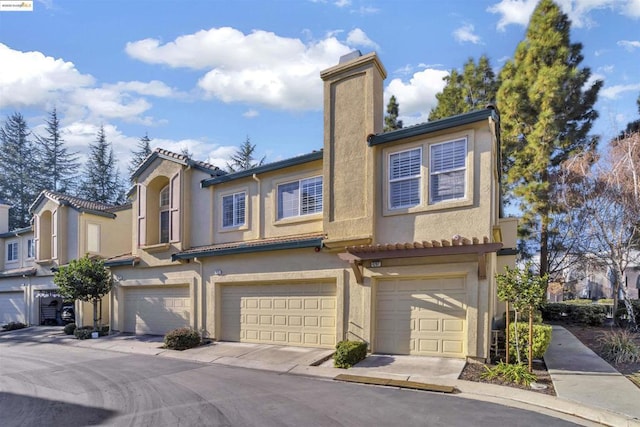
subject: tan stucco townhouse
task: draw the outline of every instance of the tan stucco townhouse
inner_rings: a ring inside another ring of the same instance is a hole
[[[57,287],[53,282],[53,274],[57,268],[85,255],[107,258],[130,251],[131,205],[115,206],[94,202],[52,191],[44,190],[29,208],[33,214],[32,227],[8,232],[8,205],[0,203],[0,323],[4,324],[12,321],[35,325],[61,323],[60,310],[63,300],[57,292]],[[76,322],[82,325],[92,325],[92,310],[91,305],[76,303]],[[101,323],[109,324],[108,298],[102,308]]]
[[[179,326],[189,326],[219,340],[330,348],[343,339],[366,340],[372,352],[434,356],[488,358],[492,323],[503,314],[497,300],[495,274],[515,262],[516,220],[503,217],[500,189],[499,115],[493,107],[383,134],[383,81],[387,73],[376,54],[352,55],[321,74],[324,84],[324,141],[322,150],[229,175],[204,163],[159,148],[136,170],[129,253],[107,260],[117,282],[109,302],[112,330],[160,334]]]

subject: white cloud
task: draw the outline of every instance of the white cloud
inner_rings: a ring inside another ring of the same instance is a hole
[[[624,14],[630,17],[635,18],[640,18],[640,0],[628,0],[628,1],[625,8],[624,9]]]
[[[149,63],[188,68],[207,71],[198,81],[198,85],[208,97],[214,97],[226,102],[240,102],[261,104],[275,109],[294,110],[319,110],[322,105],[322,82],[318,77],[320,71],[337,64],[339,57],[351,51],[347,43],[340,42],[334,35],[305,44],[299,39],[281,37],[271,32],[257,30],[246,34],[227,26],[181,36],[170,42],[162,44],[157,39],[147,39],[128,43],[125,50],[131,57]],[[355,30],[349,34],[353,41],[372,44],[364,32]]]
[[[246,118],[253,118],[259,116],[259,112],[257,110],[253,109],[250,109],[241,115]]]
[[[376,14],[380,12],[380,9],[374,7],[368,6],[363,6],[358,9],[352,11],[352,13],[358,14],[363,16],[368,15]]]
[[[628,51],[632,51],[637,48],[640,48],[640,41],[636,41],[622,40],[617,42],[617,45],[622,47],[626,49]]]
[[[379,49],[378,44],[372,41],[366,34],[366,33],[359,28],[357,28],[349,32],[346,42],[351,46],[372,48],[373,49]]]
[[[92,85],[94,81],[92,76],[80,73],[73,63],[47,56],[39,52],[24,52],[12,49],[5,45],[0,43],[0,102],[0,108],[9,107],[38,106],[44,106],[53,101],[76,89]]]
[[[487,10],[488,12],[501,15],[496,28],[500,31],[504,31],[507,26],[512,24],[524,26],[528,24],[530,16],[538,2],[537,0],[501,0],[500,2],[490,6]]]
[[[478,35],[474,34],[474,26],[471,24],[466,24],[461,27],[457,29],[453,32],[454,39],[461,43],[468,42],[475,44],[479,44],[481,39]]]
[[[405,126],[426,122],[431,109],[437,105],[436,94],[442,91],[445,85],[444,77],[448,75],[449,72],[435,69],[426,69],[415,73],[409,81],[405,82],[400,79],[393,79],[385,89],[385,106],[388,100],[394,94],[399,104],[400,119],[403,120]]]
[[[341,8],[346,7],[351,5],[351,1],[349,0],[338,0],[334,3],[337,7]]]
[[[629,92],[638,92],[640,89],[640,83],[636,84],[620,85],[614,85],[609,87],[605,87],[600,90],[600,95],[605,98],[610,99],[616,99],[622,94]]]
[[[115,84],[104,84],[102,88],[123,92],[134,92],[143,95],[153,96],[161,98],[176,96],[177,92],[162,82],[157,80],[146,82],[135,81],[123,82],[119,82]]]
[[[77,105],[86,107],[90,114],[98,118],[116,118],[131,121],[140,121],[138,116],[151,109],[151,104],[143,98],[135,98],[123,92],[106,88],[89,88],[85,89],[79,89],[69,96],[69,101]]]

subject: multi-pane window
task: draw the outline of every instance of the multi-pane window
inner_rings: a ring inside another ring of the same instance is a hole
[[[430,150],[430,202],[435,203],[448,200],[464,198],[466,186],[465,180],[466,172],[467,139],[460,139],[453,141],[431,145]]]
[[[159,212],[160,234],[160,243],[169,243],[170,225],[170,191],[169,186],[165,186],[160,192],[159,196]]]
[[[16,261],[19,259],[18,250],[18,242],[12,242],[7,244],[7,262]]]
[[[33,239],[28,239],[27,242],[27,257],[28,259],[35,258],[35,240]]]
[[[278,185],[278,219],[280,219],[322,212],[323,184],[322,177],[315,177]]]
[[[245,225],[246,201],[246,196],[245,192],[240,192],[226,196],[223,196],[222,201],[222,217],[223,227],[235,227]]]
[[[415,206],[420,204],[420,191],[422,156],[422,148],[418,148],[410,150],[389,154],[389,203],[391,209],[410,207]]]

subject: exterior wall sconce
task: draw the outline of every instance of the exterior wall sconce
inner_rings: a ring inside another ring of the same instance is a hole
[[[214,270],[213,274],[216,276],[221,276],[223,274],[222,271],[223,270],[217,269],[215,270]]]
[[[370,268],[377,268],[381,267],[381,261],[379,260],[372,260],[370,263]]]

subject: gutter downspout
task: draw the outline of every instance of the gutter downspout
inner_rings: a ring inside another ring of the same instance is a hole
[[[257,176],[257,174],[253,173],[252,178],[257,182],[258,188],[257,192],[258,196],[257,211],[254,217],[258,217],[258,224],[257,230],[258,232],[257,239],[262,239],[264,235],[262,216],[261,214],[262,208],[261,208],[263,201],[261,190],[261,180]]]
[[[194,288],[194,296],[196,300],[194,306],[200,308],[199,313],[200,321],[198,322],[198,312],[194,313],[195,329],[200,331],[203,339],[204,338],[206,322],[206,296],[205,287],[203,281],[203,264],[198,257],[194,257],[193,261],[199,265],[198,279],[199,287],[199,292]],[[200,297],[200,305],[197,304],[198,296]],[[200,326],[198,329],[198,323]]]

